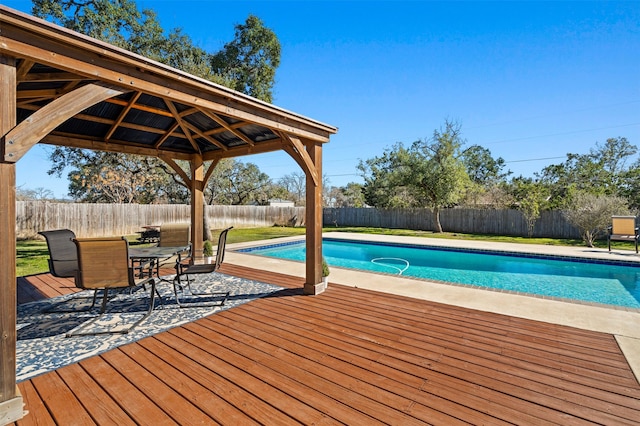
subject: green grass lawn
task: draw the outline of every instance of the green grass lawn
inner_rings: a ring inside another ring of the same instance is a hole
[[[322,230],[327,233],[332,231],[404,236],[410,236],[453,239],[536,244],[563,246],[585,246],[582,240],[568,239],[535,238],[515,237],[490,235],[447,233],[438,234],[430,231],[414,231],[410,230],[363,227],[327,227]],[[42,240],[25,240],[17,242],[17,276],[23,276],[47,272],[49,270],[47,261],[48,257],[46,242]],[[305,235],[305,228],[299,227],[263,227],[261,228],[235,228],[228,233],[228,244],[292,236]],[[623,249],[633,250],[633,245],[623,242],[613,242],[612,246],[618,250]],[[141,245],[136,241],[137,235],[127,236],[131,245]],[[606,240],[596,241],[595,246],[599,248],[607,248]],[[213,231],[214,241],[217,237],[217,232]]]

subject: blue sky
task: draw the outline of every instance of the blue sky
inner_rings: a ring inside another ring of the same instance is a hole
[[[164,29],[180,27],[202,48],[215,52],[234,37],[234,25],[244,22],[249,14],[256,15],[277,34],[282,46],[282,61],[276,77],[274,104],[340,128],[324,150],[324,172],[333,186],[362,181],[356,168],[359,161],[378,156],[398,141],[407,145],[418,139],[428,139],[447,119],[459,121],[468,145],[477,144],[489,149],[494,157],[502,157],[514,175],[531,176],[549,164],[563,163],[567,153],[583,153],[612,137],[624,136],[633,144],[640,146],[640,1],[546,2],[316,1],[210,1],[137,0],[140,8],[154,8]],[[59,198],[66,194],[67,182],[46,175],[49,166],[43,148],[34,148],[18,163],[17,184],[25,188],[49,187]],[[283,153],[245,157],[275,179],[299,169],[294,161]],[[31,1],[2,1],[7,6],[29,13]]]

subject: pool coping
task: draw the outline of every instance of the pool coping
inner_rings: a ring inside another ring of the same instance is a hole
[[[465,285],[402,277],[386,274],[355,271],[337,267],[331,267],[330,283],[396,294],[425,300],[489,312],[611,334],[615,337],[637,378],[640,382],[640,310],[588,303],[576,303],[556,298],[538,296],[507,291],[489,289]],[[561,256],[640,263],[640,256],[632,251],[598,249],[594,248],[487,242],[420,237],[405,237],[384,235],[332,232],[324,233],[322,237],[367,241],[388,242],[467,249],[472,249]],[[301,262],[271,258],[248,253],[240,253],[234,250],[263,245],[304,240],[304,237],[297,236],[227,245],[226,262],[305,277],[305,264]]]

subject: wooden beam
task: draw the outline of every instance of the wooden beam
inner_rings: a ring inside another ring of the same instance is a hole
[[[86,77],[79,76],[78,74],[67,72],[60,72],[58,73],[34,73],[26,74],[19,80],[26,82],[32,81],[43,82],[52,82],[67,81],[82,80],[86,80]]]
[[[19,82],[23,81],[26,77],[29,71],[34,64],[34,61],[26,60],[22,60],[17,69],[16,78],[17,82]]]
[[[158,150],[162,145],[173,133],[179,126],[179,122],[174,122],[174,123],[163,135],[155,144],[154,147]]]
[[[282,140],[278,138],[267,142],[262,142],[254,146],[249,146],[247,145],[230,148],[226,151],[221,150],[208,152],[203,154],[203,158],[205,161],[217,159],[232,158],[249,155],[278,151],[283,149]]]
[[[12,162],[8,163],[0,160],[0,299],[0,421],[5,424],[18,420],[23,417],[23,402],[16,386],[16,346],[17,336],[16,332],[17,316],[16,263],[16,165]],[[16,73],[15,60],[11,58],[0,56],[0,140],[2,144],[0,152],[5,153],[7,141],[5,135],[13,129],[16,124]]]
[[[172,118],[173,114],[170,112],[162,109],[141,104],[134,104],[131,108],[138,110],[148,112],[155,115],[159,115]],[[130,103],[120,98],[111,98],[105,101],[116,105],[126,106]]]
[[[213,112],[202,109],[201,112],[211,119],[217,123],[222,127],[242,140],[246,143],[251,146],[256,144],[249,138],[240,131],[230,126],[219,116]]]
[[[118,126],[139,131],[164,135],[168,132],[164,129],[126,122],[119,122]],[[105,124],[113,127],[119,120],[115,120],[81,113],[73,116],[74,119],[78,119],[96,123]],[[29,104],[22,104],[21,108],[34,111],[38,111],[41,107],[32,103]],[[169,135],[175,131],[178,126],[173,126],[169,132]],[[177,137],[184,137],[184,134],[178,132]],[[34,100],[29,100],[33,103]]]
[[[322,280],[322,207],[322,183],[321,179],[316,183],[307,173],[306,186],[306,278],[303,293],[309,295],[315,295],[324,292],[325,286]],[[306,150],[317,174],[321,177],[322,169],[322,145],[318,143],[309,143]]]
[[[17,162],[29,149],[62,123],[81,111],[105,99],[122,94],[124,91],[108,85],[98,83],[83,86],[58,98],[35,112],[10,131],[6,136],[6,148],[3,160],[9,162]],[[15,86],[11,92],[15,93]]]
[[[191,184],[190,188],[191,196],[191,233],[192,255],[195,260],[201,260],[203,257],[204,199],[203,186],[203,179],[204,173],[203,169],[204,163],[201,156],[195,154],[190,164],[191,168]]]
[[[307,176],[313,180],[314,185],[318,185],[321,179],[311,158],[307,152],[301,140],[295,136],[291,135],[283,134],[281,136],[284,142],[283,149],[292,156],[294,160],[298,163]]]
[[[200,154],[201,152],[197,144],[193,139],[190,131],[187,125],[182,119],[175,106],[171,100],[163,99],[165,103],[171,112],[174,118],[179,125],[183,132],[185,136],[195,151]]]
[[[203,138],[212,144],[225,151],[228,149],[225,145],[219,142],[213,138],[209,136],[204,133],[199,129],[193,125],[185,121],[182,121],[183,125],[185,126],[194,133]]]
[[[37,89],[33,90],[22,90],[17,93],[17,99],[21,100],[26,99],[43,98],[47,99],[54,98],[60,95],[60,91],[57,89]]]
[[[141,92],[136,92],[122,110],[118,117],[113,124],[110,129],[107,133],[104,138],[105,141],[109,140],[114,133],[121,124],[126,116],[132,108],[132,107],[142,94]]]
[[[187,188],[192,188],[192,183],[191,178],[173,159],[165,155],[161,155],[158,157],[165,162],[181,177]]]
[[[212,160],[207,170],[203,179],[203,192],[208,182],[211,177],[214,170],[216,168],[220,161],[219,159]]]
[[[50,134],[43,138],[40,143],[54,145],[96,150],[110,152],[131,154],[155,157],[162,155],[172,158],[182,160],[190,160],[193,154],[177,152],[168,150],[163,150],[141,145],[132,145],[127,142],[123,142],[115,141],[105,142],[99,139],[92,139],[88,138],[84,139],[77,138],[76,135]]]

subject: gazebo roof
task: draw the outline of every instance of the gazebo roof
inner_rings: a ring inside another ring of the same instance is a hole
[[[188,160],[192,154],[200,154],[206,160],[280,150],[289,143],[288,135],[303,141],[328,142],[331,134],[336,133],[336,128],[275,106],[100,41],[0,5],[0,54],[17,59],[17,125],[29,119],[33,114],[67,95],[68,101],[77,104],[101,91],[105,93],[104,99],[70,115],[65,121],[49,131],[39,142],[51,144]],[[17,157],[4,156],[6,161],[14,161],[31,146],[27,143],[16,144],[27,139],[27,134],[16,132],[14,139]],[[88,88],[82,93],[77,90],[83,87]]]

